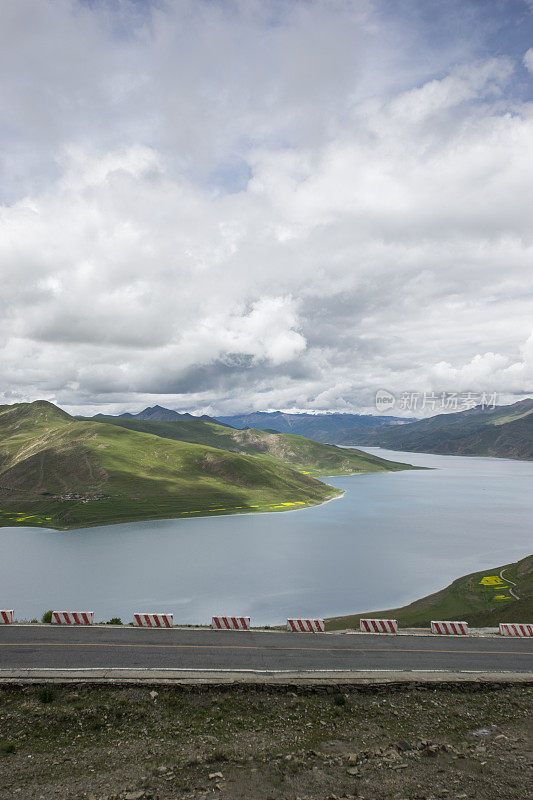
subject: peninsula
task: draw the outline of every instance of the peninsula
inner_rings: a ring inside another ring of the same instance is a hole
[[[47,401],[0,406],[0,526],[27,525],[63,529],[140,520],[242,513],[287,511],[321,503],[340,495],[341,491],[318,480],[315,475],[350,474],[409,469],[409,465],[383,460],[354,449],[344,449],[309,441],[301,437],[255,431],[234,431],[226,426],[194,418],[181,422],[142,422],[119,418],[77,419]]]

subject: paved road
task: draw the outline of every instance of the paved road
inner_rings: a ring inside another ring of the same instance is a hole
[[[247,631],[165,630],[134,628],[19,626],[0,626],[0,669],[48,668],[52,669],[95,668],[150,668],[194,670],[364,670],[461,670],[533,672],[533,639],[366,635],[326,635]]]

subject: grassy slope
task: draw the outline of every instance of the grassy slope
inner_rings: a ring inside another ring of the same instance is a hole
[[[507,406],[483,410],[475,409],[463,412],[440,415],[404,425],[376,429],[356,436],[358,444],[371,444],[402,450],[446,454],[494,456],[533,460],[533,400],[529,399]],[[353,441],[348,435],[342,441]]]
[[[77,420],[49,403],[41,401],[34,403],[0,407],[0,525],[31,524],[60,528],[151,518],[165,518],[196,513],[235,513],[251,510],[286,510],[301,505],[318,503],[337,495],[338,491],[267,456],[246,456],[210,447],[162,438],[117,426]],[[76,498],[65,498],[66,493],[78,494]]]
[[[145,432],[161,437],[209,446],[243,454],[268,456],[281,461],[304,473],[315,476],[342,475],[364,472],[380,472],[401,470],[413,468],[408,465],[385,460],[356,449],[342,449],[332,445],[321,444],[298,435],[271,433],[255,429],[239,430],[201,420],[164,422],[131,420],[118,417],[100,417],[96,420],[132,430]]]
[[[397,619],[402,627],[428,627],[431,620],[465,620],[473,626],[493,626],[503,621],[514,622],[533,622],[533,554],[517,562],[463,576],[441,591],[420,599],[404,607],[335,618],[328,620],[327,629],[332,630],[359,627],[359,618],[369,616],[378,616]],[[501,584],[485,585],[479,582],[486,576],[499,576],[502,569],[505,580]],[[509,591],[510,586],[521,599],[514,600]]]

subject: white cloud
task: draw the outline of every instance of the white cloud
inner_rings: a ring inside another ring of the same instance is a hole
[[[525,342],[519,347],[520,355],[515,361],[506,355],[489,352],[475,355],[470,362],[459,367],[453,367],[450,363],[442,362],[436,365],[432,371],[432,385],[436,390],[445,391],[447,386],[452,386],[461,392],[469,391],[472,387],[489,386],[490,390],[502,393],[515,393],[519,395],[525,393],[525,387],[533,385],[533,329],[531,334]]]
[[[389,107],[393,115],[401,123],[420,123],[441,113],[471,100],[500,95],[513,70],[513,64],[509,59],[495,58],[480,63],[470,64],[457,68],[449,75],[442,79],[429,81],[421,87],[409,90],[394,100]]]
[[[123,409],[149,402],[214,411],[271,407],[353,408],[370,406],[376,387],[403,390],[470,390],[526,393],[533,390],[531,234],[530,224],[533,122],[529,105],[509,96],[517,65],[510,57],[464,60],[434,74],[446,50],[413,59],[414,31],[401,54],[393,48],[374,4],[336,3],[330,15],[321,3],[294,4],[283,19],[270,19],[264,3],[236,3],[232,14],[213,4],[165,4],[126,35],[117,34],[115,16],[70,2],[42,3],[20,0],[26,10],[36,12],[49,37],[19,27],[19,14],[9,13],[7,42],[17,39],[23,55],[11,51],[10,71],[22,82],[26,56],[34,48],[33,69],[43,63],[40,91],[49,88],[48,105],[31,90],[12,101],[15,127],[34,113],[42,126],[41,167],[27,159],[23,182],[0,210],[0,258],[4,312],[0,320],[0,363],[7,401],[45,396],[75,409]],[[244,163],[249,180],[234,186],[214,185],[207,177],[221,162],[233,169]],[[59,31],[55,66],[47,61],[56,25]],[[86,63],[74,57],[81,37],[88,50]],[[57,65],[72,60],[71,76]],[[12,160],[5,168],[13,192]],[[94,122],[97,107],[104,112],[101,125]]]

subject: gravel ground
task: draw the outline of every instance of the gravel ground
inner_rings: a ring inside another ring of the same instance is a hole
[[[49,800],[54,797],[69,800],[212,800],[255,800],[360,798],[366,800],[467,800],[525,800],[532,797],[532,689],[528,686],[489,685],[308,687],[228,686],[223,687],[143,686],[69,684],[65,685],[0,686],[0,800]]]

